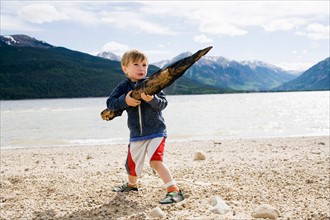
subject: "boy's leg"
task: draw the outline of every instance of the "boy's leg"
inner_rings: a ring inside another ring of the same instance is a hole
[[[168,168],[162,161],[153,160],[151,161],[150,162],[150,166],[155,170],[163,181],[168,192],[177,191],[179,191],[179,189],[176,185],[170,172]]]
[[[153,154],[150,160],[150,166],[155,170],[156,170],[160,177],[163,181],[167,190],[167,192],[166,196],[164,200],[160,201],[161,204],[168,204],[178,202],[179,202],[185,199],[179,188],[176,184],[176,182],[174,181],[170,171],[163,161],[163,156],[165,144],[165,138],[163,138],[163,139],[159,145],[155,150],[152,150]],[[152,148],[154,146],[149,146]],[[151,149],[148,150],[149,153]]]
[[[144,156],[146,151],[142,144],[140,143],[130,143],[128,146],[128,150],[126,162],[125,166],[128,174],[128,182],[121,186],[114,188],[113,191],[118,192],[138,191],[137,181],[138,177],[139,174],[140,176],[142,171],[144,160]]]
[[[138,176],[142,176],[141,175],[143,168],[146,153],[147,145],[146,141],[140,141],[136,142],[131,142],[128,147],[128,151],[127,158],[125,166],[128,174],[128,179],[129,183],[134,184],[136,184]]]
[[[170,204],[180,202],[184,200],[185,198],[183,194],[177,185],[175,181],[174,181],[170,172],[166,165],[161,161],[151,161],[150,163],[152,167],[156,170],[161,178],[165,184],[165,185],[167,192],[165,198],[158,203],[163,204]]]
[[[138,177],[136,176],[128,175],[128,186],[132,187],[137,188],[137,183]]]
[[[125,192],[134,191],[138,191],[138,189],[137,184],[132,184],[129,182],[127,183],[126,183],[120,186],[116,187],[111,190],[114,192]]]
[[[171,187],[176,186],[175,181],[174,181],[169,169],[168,168],[163,162],[163,158],[166,138],[157,138],[158,142],[154,141],[156,142],[148,147],[148,155],[150,158],[150,166],[158,173],[160,177],[163,181],[167,188]],[[178,187],[177,189],[173,190],[174,191],[179,191]],[[149,154],[153,153],[152,154],[152,155]]]

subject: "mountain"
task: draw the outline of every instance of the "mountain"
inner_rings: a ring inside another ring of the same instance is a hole
[[[265,91],[269,90],[295,78],[296,76],[287,71],[273,65],[260,61],[246,61],[238,62],[234,60],[230,60],[224,57],[210,56],[204,56],[186,72],[185,76],[201,83],[219,88],[230,88],[235,90],[254,91]],[[186,52],[177,56],[171,60],[154,63],[155,66],[162,67],[167,66],[176,61],[190,55],[190,52]]]
[[[120,62],[99,57],[61,47],[57,47],[31,37],[24,35],[13,35],[9,36],[0,36],[0,50],[1,54],[0,61],[0,100],[47,98],[63,98],[86,97],[103,97],[108,96],[115,86],[125,78],[120,66]],[[187,94],[210,93],[216,93],[232,91],[215,88],[211,86],[203,85],[193,80],[181,78],[168,88],[168,94]],[[150,65],[148,69],[149,74],[159,70],[157,66]]]
[[[56,47],[25,35],[14,35],[10,36],[0,36],[0,49],[1,53],[0,64],[0,99],[18,99],[51,98],[84,97],[108,96],[115,85],[125,78],[121,70],[119,62],[112,61],[71,50],[61,47]]]
[[[0,36],[0,99],[64,98],[83,97],[103,97],[108,96],[115,86],[125,78],[120,66],[119,58],[110,53],[94,56],[62,47],[58,47],[25,35],[13,35],[9,36]],[[258,61],[244,61],[240,62],[217,56],[204,56],[191,67],[187,71],[184,76],[177,80],[169,87],[164,90],[168,94],[201,94],[218,93],[264,91],[318,90],[329,90],[329,58],[312,67],[298,77],[273,65]],[[159,67],[149,64],[148,74],[154,73],[160,68],[192,54],[187,52],[178,55],[171,60],[158,62]]]
[[[108,51],[105,51],[98,53],[97,56],[100,57],[111,60],[115,61],[119,61],[119,62],[121,61],[121,57],[116,55],[116,54],[113,53]]]
[[[296,78],[278,87],[273,89],[275,91],[301,91],[322,90],[330,90],[330,57],[329,57],[313,66],[309,69]]]
[[[0,46],[6,46],[6,45],[18,47],[25,47],[42,48],[46,49],[50,48],[54,48],[55,47],[43,41],[40,41],[34,38],[24,35],[14,35],[12,36],[0,36]]]
[[[154,65],[160,68],[162,68],[166,67],[175,62],[179,60],[192,55],[192,53],[190,52],[185,52],[183,53],[182,53],[178,55],[170,60],[162,60],[158,62],[152,63],[152,65]]]

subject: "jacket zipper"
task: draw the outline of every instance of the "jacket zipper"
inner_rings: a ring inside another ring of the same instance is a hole
[[[142,118],[141,107],[141,105],[139,105],[138,108],[139,118],[140,132],[140,136],[144,135],[143,134]]]

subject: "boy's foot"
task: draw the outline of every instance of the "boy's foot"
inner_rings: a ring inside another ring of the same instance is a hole
[[[185,198],[181,191],[177,192],[171,192],[166,194],[165,198],[161,201],[158,203],[163,204],[168,204],[177,203],[183,201]]]
[[[123,184],[123,185],[112,189],[113,192],[125,192],[134,191],[138,191],[138,188],[136,187],[132,187],[127,184],[129,183],[127,183]]]

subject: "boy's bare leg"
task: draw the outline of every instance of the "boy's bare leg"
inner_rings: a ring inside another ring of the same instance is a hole
[[[137,181],[138,177],[136,176],[128,175],[128,182],[129,186],[133,187],[137,187]]]
[[[154,170],[156,170],[162,180],[163,180],[164,184],[165,184],[169,183],[173,181],[173,178],[169,170],[165,164],[161,161],[152,161],[151,160],[150,165]]]
[[[120,186],[116,187],[111,190],[114,192],[125,192],[134,191],[138,191],[137,180],[138,177],[134,176],[128,175],[128,183],[126,183]]]
[[[184,200],[185,198],[181,191],[178,187],[173,179],[171,174],[169,170],[165,164],[161,161],[151,161],[150,164],[153,169],[156,170],[163,181],[167,189],[167,193],[164,199],[159,202],[161,204],[168,204],[180,202]]]

